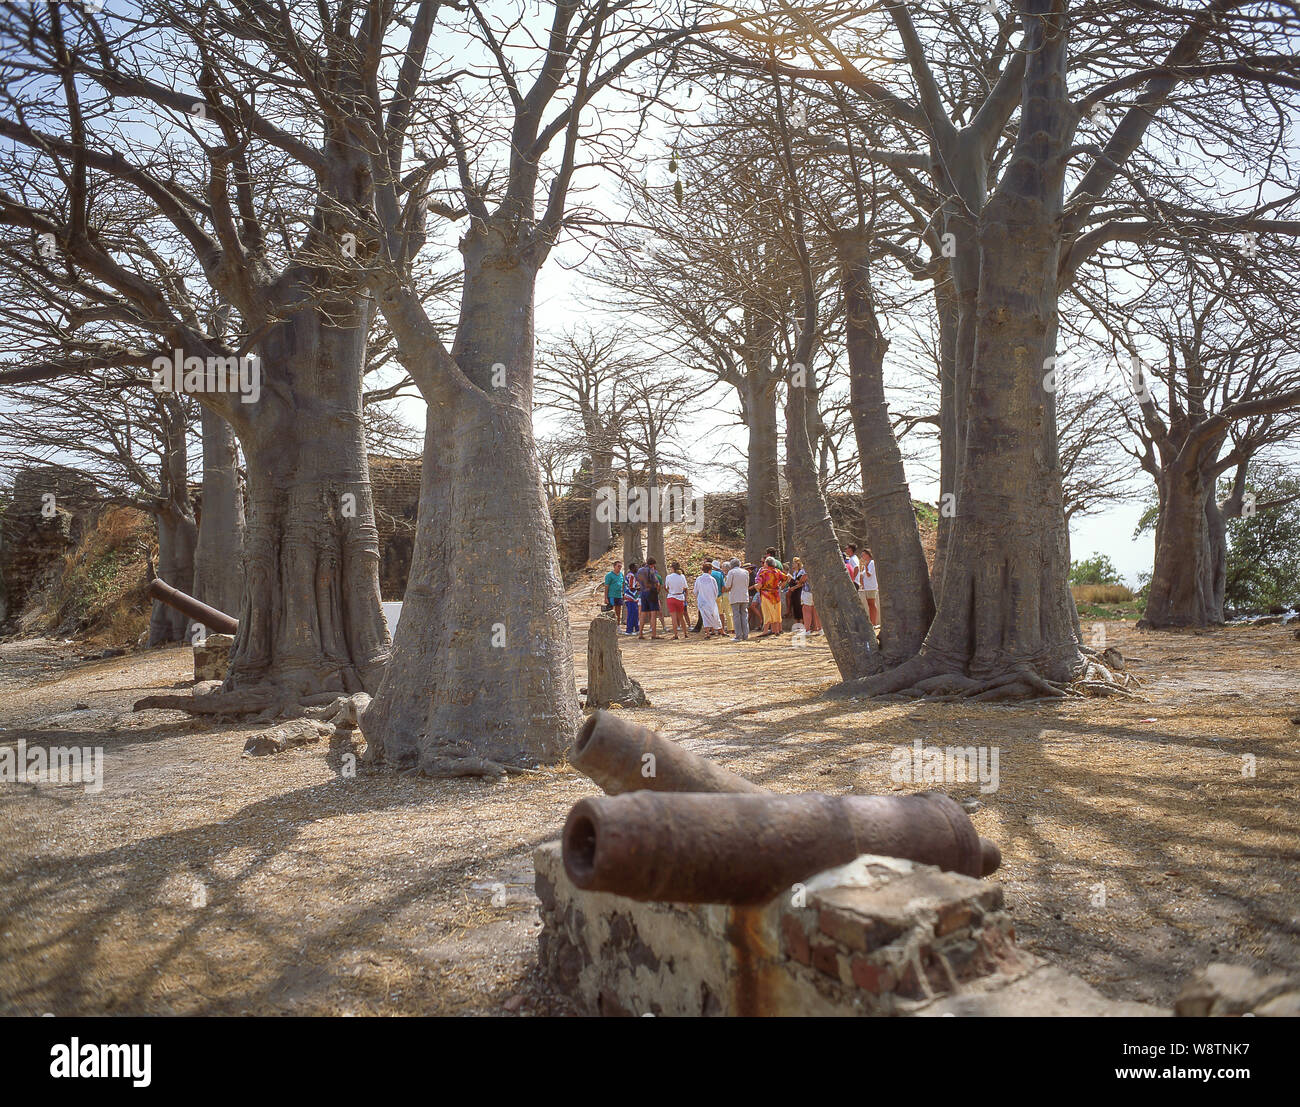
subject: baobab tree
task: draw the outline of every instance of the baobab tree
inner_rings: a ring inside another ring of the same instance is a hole
[[[539,356],[535,392],[537,409],[555,411],[574,440],[581,441],[590,462],[585,488],[591,499],[588,538],[588,560],[604,557],[610,547],[613,535],[610,514],[601,510],[601,491],[615,480],[615,462],[628,413],[634,403],[639,376],[650,369],[644,352],[632,349],[630,334],[615,326],[599,331],[591,328],[567,331],[546,343]]]
[[[1187,266],[1182,275],[1165,267],[1126,304],[1107,306],[1114,354],[1137,370],[1127,375],[1132,400],[1119,406],[1135,445],[1125,447],[1157,485],[1155,561],[1143,624],[1154,628],[1221,624],[1227,568],[1227,519],[1247,510],[1246,487],[1248,468],[1256,457],[1300,434],[1300,346],[1297,342],[1294,290],[1283,296],[1289,281],[1263,291],[1251,276],[1262,274],[1270,286],[1278,283],[1256,266],[1235,272]],[[1228,496],[1221,502],[1217,493],[1221,478],[1232,473]]]
[[[142,5],[148,18],[62,6],[9,8],[0,17],[6,77],[0,133],[24,153],[8,159],[0,223],[13,229],[10,262],[24,234],[50,287],[76,300],[65,345],[25,372],[87,372],[105,365],[104,342],[116,363],[130,349],[145,366],[198,359],[221,374],[256,357],[253,389],[203,386],[195,398],[234,429],[247,465],[250,508],[240,622],[221,710],[240,710],[327,692],[377,689],[390,647],[379,601],[377,541],[362,428],[362,376],[372,307],[347,255],[358,212],[372,201],[368,158],[341,103],[355,97],[366,66],[378,70],[381,58],[364,46],[374,31],[374,10],[316,8],[288,22],[270,8],[225,9],[167,1]],[[133,211],[135,236],[100,223],[100,196],[120,196],[115,212]],[[337,47],[352,43],[327,65],[322,43]],[[223,305],[218,313],[202,310],[213,296]]]
[[[672,489],[660,482],[667,473],[688,476],[699,457],[693,452],[698,440],[687,441],[695,415],[716,382],[706,377],[702,380],[690,374],[661,369],[653,374],[640,374],[627,383],[631,401],[623,420],[624,432],[620,439],[621,467],[629,487],[628,508],[620,522],[638,534],[644,524],[646,539],[646,556],[655,558],[661,571],[666,563],[664,540],[666,524],[685,521],[697,526],[697,518],[686,509],[684,489]],[[689,510],[701,510],[698,502]]]
[[[567,611],[532,430],[534,387],[534,300],[539,271],[561,236],[601,217],[576,205],[570,195],[581,167],[620,163],[636,136],[676,44],[698,30],[675,16],[667,26],[650,5],[557,0],[544,6],[544,30],[521,3],[498,15],[471,2],[463,12],[430,2],[413,5],[392,96],[384,100],[373,86],[358,113],[375,178],[373,254],[368,279],[409,371],[429,406],[418,527],[408,588],[388,671],[363,724],[375,754],[397,764],[418,764],[428,774],[491,773],[560,758],[579,720]],[[453,338],[431,318],[420,301],[412,265],[431,235],[430,219],[459,228],[462,269],[460,311]],[[514,579],[502,565],[518,566],[529,578],[530,602],[518,604]],[[584,127],[583,117],[600,97],[600,126]],[[423,161],[415,144],[417,132],[436,152]],[[484,60],[472,73],[462,67],[461,54]],[[458,586],[467,576],[483,583],[482,589]],[[430,48],[437,26],[439,57]]]
[[[656,185],[634,180],[625,187],[627,226],[613,230],[601,249],[602,264],[595,278],[612,292],[605,302],[613,310],[655,323],[655,334],[646,336],[668,355],[733,388],[745,434],[745,556],[752,561],[781,542],[779,391],[785,375],[776,361],[777,331],[788,323],[797,303],[798,267],[773,231],[776,220],[772,167],[733,145],[754,137],[715,121],[692,126],[666,157],[666,180]]]
[[[1162,159],[1189,128],[1200,134],[1207,161],[1231,159],[1259,190],[1291,194],[1272,151],[1284,135],[1286,112],[1277,108],[1300,88],[1300,64],[1289,47],[1296,17],[1290,5],[1213,2],[1144,13],[1059,0],[1022,0],[973,27],[965,9],[950,7],[918,12],[896,1],[856,12],[844,5],[781,6],[766,41],[714,46],[728,62],[799,81],[810,89],[837,89],[870,132],[886,136],[862,156],[886,170],[924,176],[939,202],[929,213],[942,241],[951,245],[950,269],[955,312],[953,388],[941,398],[941,427],[952,449],[955,504],[935,617],[918,655],[887,673],[845,686],[858,693],[950,691],[987,696],[1064,695],[1064,685],[1094,663],[1078,640],[1076,612],[1067,585],[1068,555],[1054,399],[1043,382],[1056,350],[1058,299],[1107,244],[1167,234],[1181,220],[1210,224],[1221,234],[1291,235],[1297,229],[1271,201],[1230,207],[1195,175],[1177,175]],[[866,53],[874,57],[870,71],[854,61]]]

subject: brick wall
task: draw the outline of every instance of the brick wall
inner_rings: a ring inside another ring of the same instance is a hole
[[[422,466],[420,458],[391,458],[372,455],[369,459],[372,488],[380,546],[380,581],[382,598],[387,601],[400,601],[404,595],[412,557],[420,490]]]

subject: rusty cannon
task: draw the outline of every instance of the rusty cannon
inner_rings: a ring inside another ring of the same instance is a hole
[[[235,634],[238,629],[238,620],[169,585],[159,578],[154,577],[149,583],[147,591],[151,597],[181,612],[194,621],[202,624],[214,633]]]
[[[759,786],[683,748],[649,728],[636,724],[611,711],[599,710],[587,719],[577,733],[569,758],[571,763],[610,795],[643,790],[662,792],[754,793],[767,794]]]
[[[575,805],[566,821],[562,842],[564,867],[571,881],[582,890],[612,893],[643,901],[753,905],[763,903],[794,884],[867,853],[903,858],[978,878],[994,872],[1002,860],[996,843],[980,838],[965,812],[951,799],[937,792],[902,796],[859,796],[637,792],[622,795],[586,798]]]

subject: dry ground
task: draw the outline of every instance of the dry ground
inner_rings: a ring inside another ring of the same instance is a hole
[[[241,757],[247,727],[215,726],[170,711],[130,712],[132,700],[188,681],[189,655],[179,648],[86,663],[77,645],[29,640],[0,643],[0,743],[103,745],[106,783],[99,795],[74,784],[0,784],[0,1013],[410,1014],[564,1010],[532,980],[537,916],[531,892],[530,848],[557,834],[569,805],[595,788],[567,765],[499,784],[343,773],[353,747],[336,741],[254,760]],[[1153,634],[1111,622],[1106,631],[1146,684],[1147,701],[1091,700],[1048,706],[872,704],[818,699],[836,675],[823,638],[797,649],[789,637],[758,642],[624,642],[625,663],[654,701],[638,718],[778,791],[889,792],[890,750],[912,743],[997,746],[1001,788],[984,796],[971,784],[948,790],[981,803],[972,818],[1004,851],[1003,881],[1022,943],[1115,996],[1168,1004],[1192,968],[1217,959],[1300,973],[1300,701],[1300,646],[1288,628],[1226,629],[1207,634]],[[597,605],[589,581],[570,593],[579,684],[584,683],[585,628]],[[1255,758],[1255,776],[1242,775],[1247,753]]]

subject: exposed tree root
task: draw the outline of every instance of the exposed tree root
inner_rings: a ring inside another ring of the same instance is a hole
[[[148,696],[134,703],[133,711],[152,709],[165,709],[178,710],[200,715],[241,715],[262,713],[273,707],[284,707],[289,702],[282,690],[271,686],[255,686],[247,689],[228,692],[219,691],[198,695],[162,695]]]
[[[133,711],[153,709],[179,710],[194,715],[226,716],[231,717],[255,715],[254,722],[269,722],[279,719],[311,718],[334,722],[339,726],[353,727],[371,699],[367,693],[359,692],[349,696],[339,693],[297,697],[274,685],[258,685],[229,692],[218,690],[187,695],[156,695],[143,698],[134,703]]]
[[[1119,696],[1131,698],[1141,698],[1134,692],[1114,684],[1110,684],[1102,681],[1083,680],[1074,682],[1073,687],[1081,689],[1088,693],[1104,696]]]
[[[842,682],[829,690],[827,695],[836,698],[860,697],[870,698],[892,693],[904,693],[926,679],[941,675],[954,676],[938,660],[919,654],[895,668],[884,672]]]
[[[1122,655],[1112,647],[1101,651],[1082,646],[1081,651],[1083,662],[1078,673],[1068,681],[1052,681],[1028,668],[1017,668],[985,679],[977,679],[944,667],[942,662],[920,655],[887,672],[842,683],[829,690],[828,695],[834,697],[870,698],[880,702],[900,702],[911,699],[934,703],[1016,701],[1025,702],[1053,702],[1096,695],[1110,695],[1139,698],[1137,678],[1125,670]]]
[[[419,775],[431,778],[442,779],[464,777],[478,777],[504,779],[508,771],[507,767],[496,762],[478,757],[433,757],[422,762],[418,769]]]
[[[178,710],[194,715],[235,717],[253,715],[252,723],[306,719],[321,723],[333,723],[337,732],[355,730],[372,698],[365,692],[348,695],[333,693],[296,697],[273,685],[260,685],[229,692],[217,690],[193,695],[156,695],[143,698],[133,705],[133,710],[161,709]],[[442,751],[425,757],[420,764],[405,771],[436,779],[471,777],[503,779],[509,774],[521,774],[531,771],[528,767],[496,762],[474,754],[470,746],[448,743]],[[373,763],[368,747],[362,758],[368,764]]]

